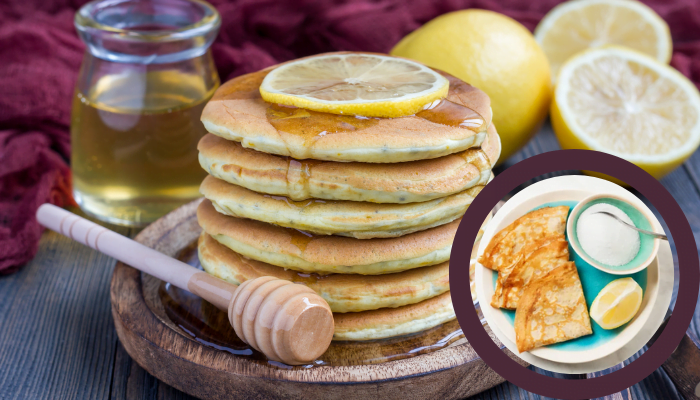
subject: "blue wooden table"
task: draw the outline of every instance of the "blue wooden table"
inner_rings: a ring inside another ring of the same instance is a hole
[[[191,399],[191,397],[157,380],[133,362],[118,341],[110,312],[109,284],[115,260],[52,232],[44,232],[36,258],[16,274],[0,277],[0,383],[0,399]],[[700,154],[696,153],[689,161],[661,181],[676,199],[688,218],[697,244],[700,233]],[[676,399],[680,397],[663,371],[658,370],[650,376],[624,393],[622,397],[630,399]],[[520,153],[510,159],[502,168],[506,168],[527,157],[560,148],[548,124]],[[473,397],[473,399],[541,399],[541,397],[506,383]],[[700,315],[697,310],[690,329],[700,337]],[[126,228],[113,228],[124,235],[134,235],[136,231]],[[676,262],[676,283],[678,275]]]

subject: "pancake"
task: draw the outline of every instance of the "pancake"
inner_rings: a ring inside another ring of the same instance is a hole
[[[209,201],[205,200],[198,206],[197,217],[202,229],[223,245],[246,257],[281,267],[304,272],[376,275],[398,272],[424,266],[442,263],[449,259],[453,240],[459,224],[459,220],[427,230],[396,238],[361,240],[353,238],[337,236],[315,235],[258,221],[228,216],[218,213]]]
[[[511,268],[521,255],[521,250],[526,246],[539,240],[551,236],[564,235],[569,208],[568,206],[559,206],[557,207],[545,207],[530,212],[517,219],[512,223],[494,235],[483,253],[479,258],[479,263],[488,268],[501,272],[508,268]]]
[[[486,155],[490,159],[491,168],[495,167],[500,157],[502,147],[500,137],[498,133],[494,124],[491,124],[487,129],[487,135],[483,142],[482,141],[481,149]]]
[[[353,162],[338,162],[311,160],[301,161],[244,148],[240,143],[223,139],[210,133],[200,140],[198,147],[200,164],[212,176],[257,192],[288,197],[295,201],[311,199],[362,201],[378,203],[403,203],[422,202],[454,194],[478,185],[485,185],[490,177],[490,172],[500,153],[500,141],[493,125],[488,128],[489,135],[482,145],[484,149],[472,149],[435,159],[388,164],[376,164]]]
[[[450,75],[440,72],[449,80],[450,88],[447,97],[438,104],[414,115],[397,118],[370,118],[324,113],[266,103],[259,94],[259,85],[274,66],[261,71],[240,76],[223,84],[215,93],[202,112],[201,120],[208,131],[229,140],[241,142],[244,147],[297,159],[311,159],[331,161],[352,161],[374,163],[391,163],[435,158],[480,146],[486,136],[486,129],[490,124],[492,115],[489,97],[482,91]]]
[[[587,335],[592,334],[590,319],[580,280],[575,264],[571,261],[553,270],[543,277],[530,283],[525,289],[515,314],[514,326],[516,335],[516,343],[519,352],[528,351],[538,347],[566,341]]]
[[[361,202],[310,199],[300,202],[295,202],[285,197],[260,194],[245,188],[225,182],[208,175],[200,185],[200,192],[211,201],[218,212],[227,215],[256,220],[318,234],[347,236],[362,239],[396,237],[442,225],[461,217],[483,186],[477,186],[449,196],[420,203],[398,204],[380,204]]]
[[[516,309],[525,287],[532,282],[542,277],[554,269],[567,263],[569,257],[568,244],[563,235],[540,240],[528,246],[520,253],[524,256],[506,273],[501,272],[498,277],[496,289],[491,302],[492,306],[498,308]]]
[[[368,276],[349,274],[336,274],[322,275],[297,272],[269,264],[246,258],[224,246],[207,234],[203,232],[198,245],[200,261],[206,272],[234,284],[239,285],[247,280],[263,276],[271,276],[303,284],[312,289],[327,301],[332,311],[340,313],[372,310],[382,308],[393,308],[416,303],[437,296],[449,290],[449,262],[391,274]]]
[[[404,335],[423,331],[432,328],[455,318],[451,297],[449,291],[440,295],[418,303],[397,308],[384,308],[376,310],[353,313],[334,313],[335,329],[333,340],[344,340],[357,341],[379,339]]]

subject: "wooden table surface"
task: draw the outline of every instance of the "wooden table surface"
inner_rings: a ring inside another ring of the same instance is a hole
[[[191,397],[159,381],[134,363],[118,341],[110,312],[109,284],[115,262],[110,258],[48,230],[43,235],[36,258],[17,273],[0,278],[0,400],[15,399],[191,399]],[[697,243],[700,232],[700,154],[696,153],[691,159],[661,181],[678,202],[689,220]],[[662,369],[657,371],[622,395],[629,399],[673,399],[680,398]],[[510,166],[526,157],[559,148],[550,127],[546,124],[541,132],[519,153],[510,159],[503,168]],[[541,399],[511,384],[504,383],[471,399]],[[700,313],[697,309],[690,329],[700,337]],[[125,228],[113,228],[120,233],[133,236],[137,231]],[[676,261],[676,283],[678,278]]]

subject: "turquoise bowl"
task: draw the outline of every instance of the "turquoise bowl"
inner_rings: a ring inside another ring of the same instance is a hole
[[[582,248],[576,235],[578,219],[585,210],[596,204],[605,203],[617,207],[626,213],[638,228],[656,232],[660,231],[659,225],[652,213],[648,209],[635,206],[617,196],[606,194],[598,194],[584,199],[573,209],[567,223],[567,235],[573,250],[584,260],[592,266],[606,273],[617,275],[628,275],[643,270],[654,260],[658,252],[660,240],[646,234],[640,233],[640,249],[636,257],[626,264],[618,266],[604,264],[590,257]]]

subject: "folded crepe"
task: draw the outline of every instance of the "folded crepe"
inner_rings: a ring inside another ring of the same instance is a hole
[[[566,341],[587,335],[592,334],[590,319],[581,284],[575,264],[570,261],[551,271],[543,277],[530,283],[524,290],[516,311],[514,328],[516,336],[516,344],[519,352],[528,351],[538,347]]]
[[[569,258],[568,243],[563,235],[557,235],[539,240],[524,247],[513,266],[500,271],[495,292],[492,298],[491,305],[498,308],[516,309],[525,287],[531,282],[541,278],[554,269],[567,263]]]
[[[560,235],[564,235],[569,206],[559,206],[557,207],[546,207],[529,212],[516,220],[494,236],[479,259],[479,263],[492,270],[500,271],[513,266],[518,259],[521,251],[527,245],[548,237]]]

